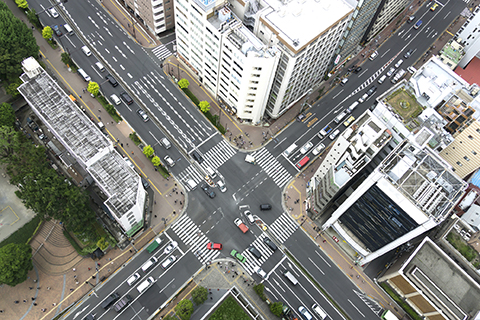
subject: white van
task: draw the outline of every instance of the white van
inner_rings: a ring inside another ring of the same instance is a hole
[[[298,146],[294,143],[288,147],[284,152],[285,157],[288,157],[293,151],[297,149]]]
[[[112,94],[110,97],[113,102],[115,105],[119,105],[121,102],[121,101],[116,94]]]
[[[208,175],[211,179],[215,179],[213,178],[217,177],[217,175],[214,170],[213,171],[210,167],[206,167],[205,169]]]
[[[91,81],[91,77],[82,69],[81,68],[76,71],[83,77],[84,81],[88,82]]]
[[[297,285],[298,283],[298,281],[289,270],[285,270],[283,274],[293,285]]]
[[[141,267],[142,271],[146,273],[150,268],[154,266],[154,264],[158,262],[157,258],[153,257],[152,257]]]
[[[197,186],[197,185],[194,180],[191,179],[187,181],[187,184],[190,190],[191,191],[195,190]]]
[[[74,33],[73,29],[67,24],[64,24],[64,27],[66,31],[68,34],[73,35]]]
[[[138,273],[133,274],[127,281],[127,283],[130,287],[131,286],[140,278],[140,274]]]
[[[312,307],[311,307],[314,312],[319,316],[321,320],[324,320],[327,316],[327,314],[323,311],[324,310],[317,305],[318,304],[313,304]]]
[[[165,270],[172,264],[176,261],[176,257],[173,255],[171,256],[164,261],[161,266]]]
[[[147,290],[155,281],[155,280],[152,276],[149,277],[137,287],[137,289],[140,294]]]
[[[100,72],[104,72],[105,71],[105,67],[99,62],[96,62],[95,65]]]
[[[358,100],[357,102],[356,100],[352,105],[347,108],[347,112],[351,113],[359,104]]]
[[[337,122],[337,124],[341,122],[345,117],[348,114],[345,111],[341,112],[334,120],[336,124]]]
[[[90,56],[92,54],[90,50],[87,46],[83,46],[81,49],[84,53],[86,56]]]

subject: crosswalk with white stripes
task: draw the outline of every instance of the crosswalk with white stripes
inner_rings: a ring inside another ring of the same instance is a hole
[[[259,267],[275,252],[267,246],[263,241],[266,236],[265,234],[261,234],[251,245],[257,249],[262,255],[260,259],[258,259],[249,252],[248,248],[241,254],[247,259],[242,265],[247,272],[252,275],[255,271],[254,270],[255,267]]]
[[[177,175],[177,180],[184,182],[183,183],[188,189],[188,185],[185,183],[190,179],[194,180],[196,184],[198,184],[203,181],[205,177],[191,164],[186,168],[183,171]]]
[[[274,235],[279,242],[283,243],[297,230],[299,226],[297,224],[288,214],[284,212],[270,225],[268,227],[270,233]]]
[[[172,54],[168,48],[164,45],[162,44],[152,49],[152,53],[161,61],[168,57]]]
[[[209,167],[214,170],[215,170],[222,165],[232,157],[236,154],[236,150],[227,142],[224,139],[203,155],[204,162],[202,164],[203,167]]]
[[[203,264],[207,263],[215,259],[221,252],[217,250],[208,250],[207,245],[210,241],[194,222],[187,215],[183,215],[171,228],[186,245],[190,247],[191,251],[199,260]]]
[[[256,163],[268,174],[277,185],[281,188],[291,179],[291,175],[273,156],[269,151],[263,148],[255,152],[251,155],[255,158]]]

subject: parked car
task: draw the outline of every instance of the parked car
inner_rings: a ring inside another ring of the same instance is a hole
[[[354,71],[355,73],[359,73],[362,69],[362,67],[358,66],[360,67],[357,67]]]
[[[303,154],[307,153],[313,146],[313,143],[309,141],[310,142],[308,142],[300,149],[300,153]]]
[[[312,152],[312,154],[316,156],[317,155],[322,151],[325,149],[325,145],[322,143],[320,143]]]
[[[392,66],[386,74],[387,77],[391,77],[394,73],[396,69],[393,67]]]
[[[347,128],[355,119],[355,117],[351,116],[344,122],[344,124]]]
[[[59,37],[62,36],[62,33],[58,26],[59,25],[53,25],[52,28],[57,36]]]
[[[408,72],[412,74],[413,74],[418,70],[412,66],[409,66],[407,69]]]
[[[395,68],[399,68],[400,66],[403,62],[403,61],[401,58],[400,61],[399,59],[395,65]]]
[[[373,61],[378,55],[378,53],[379,52],[375,51],[370,55],[369,59]]]
[[[385,80],[387,77],[387,75],[382,75],[378,80],[377,82],[380,84],[382,84]]]
[[[375,92],[377,88],[376,86],[372,86],[367,92],[367,95],[370,96],[374,93],[375,93]]]
[[[415,16],[412,15],[412,17],[411,15],[407,21],[407,23],[410,23],[414,21],[415,20]]]

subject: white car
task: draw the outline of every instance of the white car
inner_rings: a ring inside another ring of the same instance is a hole
[[[178,245],[179,244],[175,241],[172,241],[164,250],[164,254],[167,255],[171,253]]]
[[[398,68],[403,62],[403,60],[401,59],[399,60],[398,61],[395,65],[395,68]]]
[[[164,160],[166,164],[167,164],[171,167],[172,167],[176,164],[175,163],[171,157],[169,157],[168,155],[164,157]]]
[[[387,73],[386,72],[387,77],[391,77],[394,73],[396,69],[392,67],[391,67]]]
[[[248,221],[251,225],[255,223],[255,220],[252,214],[249,210],[246,210],[244,213],[244,214],[246,217]]]
[[[220,180],[220,181],[217,182],[217,185],[220,191],[223,193],[227,191],[227,189],[224,182]]]
[[[331,140],[335,140],[338,135],[340,132],[340,130],[338,129],[334,131],[329,137]]]
[[[313,146],[313,143],[309,141],[310,142],[308,142],[300,149],[300,153],[303,154],[307,153]]]
[[[135,167],[131,161],[127,159],[125,160],[129,167],[133,169],[132,170],[136,171],[135,170]]]
[[[255,272],[263,279],[267,279],[268,277],[265,271],[263,271],[260,267],[256,266],[254,269]]]
[[[325,145],[322,143],[320,143],[312,152],[312,154],[316,156],[317,155],[323,150],[325,149]]]
[[[407,69],[409,73],[413,74],[418,70],[412,66],[409,66]]]
[[[48,10],[54,19],[55,18],[59,17],[59,15],[55,8],[52,8],[48,9]]]
[[[384,82],[387,77],[387,75],[385,75],[381,76],[378,80],[378,83],[381,84]]]

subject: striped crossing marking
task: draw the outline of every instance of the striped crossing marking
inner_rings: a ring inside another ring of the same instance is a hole
[[[273,156],[265,147],[252,154],[256,162],[279,187],[281,188],[292,178],[290,174]]]

